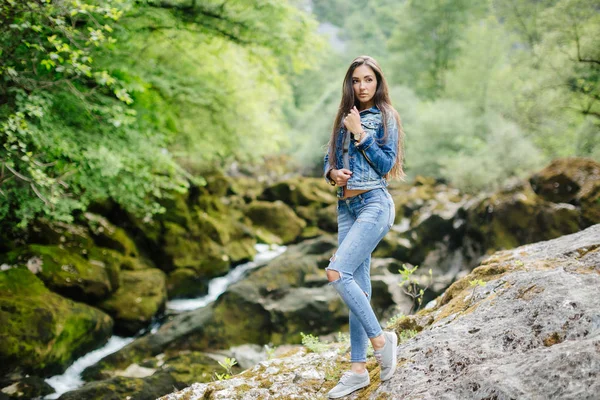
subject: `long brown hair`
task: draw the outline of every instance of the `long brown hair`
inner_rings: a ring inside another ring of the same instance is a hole
[[[334,123],[330,140],[328,144],[329,164],[335,168],[336,164],[336,153],[334,148],[343,125],[342,120],[352,107],[359,107],[359,100],[355,98],[352,81],[353,73],[356,68],[362,65],[366,65],[372,69],[376,76],[377,84],[376,91],[373,98],[375,104],[382,113],[382,120],[384,128],[384,135],[382,139],[382,144],[386,141],[388,136],[387,127],[387,120],[390,115],[396,120],[398,128],[398,139],[397,158],[391,170],[385,176],[386,179],[393,178],[404,179],[405,175],[403,168],[404,153],[403,149],[404,135],[399,115],[396,110],[392,107],[387,83],[385,79],[382,71],[376,60],[369,56],[360,56],[354,59],[346,73],[343,84],[342,93],[342,97]]]

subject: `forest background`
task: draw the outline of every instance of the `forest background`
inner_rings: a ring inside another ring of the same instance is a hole
[[[409,179],[419,174],[443,179],[468,192],[492,189],[514,176],[521,177],[559,157],[577,156],[600,159],[600,4],[594,0],[303,0],[218,0],[0,0],[0,222],[18,230],[38,216],[68,222],[92,203],[111,199],[128,211],[147,218],[163,210],[159,201],[173,191],[185,191],[190,184],[203,184],[203,174],[218,168],[233,173],[256,173],[318,175],[339,102],[344,72],[354,57],[365,53],[378,59],[390,84],[393,103],[400,114],[406,134],[406,171]]]

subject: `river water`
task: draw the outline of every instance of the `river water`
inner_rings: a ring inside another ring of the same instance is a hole
[[[209,283],[208,294],[197,298],[172,300],[167,302],[167,312],[176,313],[190,311],[207,305],[214,301],[226,290],[228,286],[240,280],[248,271],[264,264],[281,254],[286,250],[285,246],[258,244],[255,246],[257,253],[252,261],[237,266],[226,275],[212,279]],[[139,334],[133,337],[112,336],[104,346],[86,354],[75,361],[63,374],[50,377],[45,380],[56,392],[47,396],[43,399],[56,399],[65,392],[77,389],[85,383],[81,377],[81,373],[87,368],[98,362],[103,358],[119,350],[142,335]],[[158,330],[161,324],[155,323],[147,330],[151,335]]]

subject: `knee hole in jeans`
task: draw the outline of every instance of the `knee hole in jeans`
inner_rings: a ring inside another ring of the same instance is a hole
[[[327,268],[326,271],[327,277],[328,279],[331,283],[339,281],[341,278],[341,274],[340,272],[333,269],[331,269]]]

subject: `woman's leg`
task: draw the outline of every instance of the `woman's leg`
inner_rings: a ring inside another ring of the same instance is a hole
[[[356,315],[350,310],[349,323],[351,350],[351,363],[359,363],[359,365],[353,365],[353,371],[361,373],[364,369],[364,365],[366,362],[368,342],[368,337],[366,332]],[[354,279],[363,292],[369,301],[372,294],[370,276],[370,265],[371,255],[359,266],[354,275]]]
[[[380,336],[383,332],[370,304],[369,299],[353,277],[360,266],[366,260],[389,229],[393,220],[392,213],[388,198],[381,191],[370,193],[368,202],[364,203],[361,196],[360,201],[350,201],[346,204],[350,212],[354,212],[357,217],[342,241],[337,251],[331,259],[330,264],[326,269],[329,280],[365,330],[368,338],[372,339]]]

